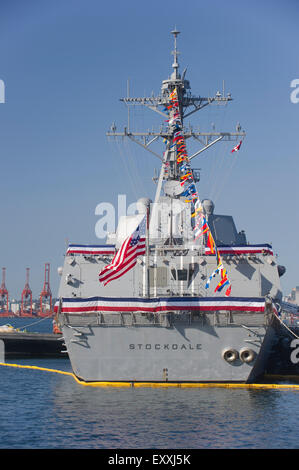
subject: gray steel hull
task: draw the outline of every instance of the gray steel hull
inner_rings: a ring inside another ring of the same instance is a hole
[[[214,213],[214,203],[207,199],[200,200],[195,184],[199,179],[198,170],[192,171],[190,161],[219,140],[232,140],[246,136],[239,125],[234,133],[201,133],[184,127],[184,118],[210,104],[230,101],[231,97],[218,92],[212,99],[191,96],[189,81],[178,73],[176,39],[179,32],[174,30],[175,45],[172,77],[163,81],[160,95],[149,98],[126,98],[126,104],[141,104],[167,117],[167,125],[162,124],[160,132],[116,132],[115,124],[107,135],[128,137],[159,157],[149,146],[161,137],[165,144],[154,203],[148,197],[137,200],[135,215],[120,215],[116,232],[107,233],[106,245],[69,245],[61,273],[58,315],[73,370],[77,377],[88,382],[252,382],[263,373],[275,334],[273,315],[282,296],[279,277],[281,273],[271,246],[267,244],[249,245],[244,231],[238,232],[232,216]],[[195,137],[205,146],[189,158],[186,149],[186,138]],[[107,221],[114,211],[99,223],[102,228],[109,225]],[[158,110],[159,105],[166,109],[162,112]],[[239,150],[241,142],[233,150]]]
[[[142,325],[110,325],[100,324],[83,326],[79,321],[72,326],[65,324],[62,328],[74,374],[80,379],[86,382],[98,381],[103,382],[210,382],[252,382],[263,373],[270,349],[275,336],[275,329],[273,325],[245,326],[233,324],[227,325],[214,325],[197,322],[182,321],[166,326],[150,324],[146,326]],[[223,357],[223,352],[228,349],[232,349],[238,352],[245,348],[250,348],[254,353],[254,360],[248,363],[242,361],[239,357],[232,362],[227,362]]]

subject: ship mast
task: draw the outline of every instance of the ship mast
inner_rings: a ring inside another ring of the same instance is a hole
[[[179,53],[177,49],[177,37],[180,32],[175,28],[171,33],[174,37],[174,50],[172,53],[174,56],[174,62],[172,66],[174,70],[174,78],[176,79],[180,78],[178,76],[178,67],[179,69],[178,59],[177,57]]]
[[[169,95],[176,87],[177,93],[182,125],[184,119],[207,106],[214,104],[223,105],[232,100],[231,94],[218,91],[213,97],[191,96],[189,80],[185,80],[186,68],[181,77],[179,70],[177,42],[177,38],[180,33],[176,28],[171,33],[174,38],[174,48],[172,52],[174,58],[172,66],[173,71],[170,77],[162,82],[161,94],[157,96],[132,98],[128,96],[120,100],[128,106],[144,106],[161,115],[169,121],[167,127],[163,126],[157,131],[138,132],[130,131],[130,121],[121,133],[117,131],[114,123],[109,132],[105,133],[109,137],[127,137],[161,160],[162,163],[160,173],[157,183],[155,202],[159,200],[161,193],[163,181],[179,181],[179,175],[176,158],[176,150],[171,146],[173,135],[173,128],[171,122],[171,113],[166,112],[169,104]],[[191,160],[215,144],[220,141],[233,141],[244,138],[245,133],[238,124],[235,132],[205,132],[195,131],[191,128],[188,129],[184,127],[182,133],[185,140],[192,138],[202,145],[196,152],[189,156],[189,160]],[[150,146],[160,138],[166,143],[166,149],[162,157],[150,147]],[[192,169],[194,181],[199,181],[199,175]],[[167,173],[165,170],[167,164]]]

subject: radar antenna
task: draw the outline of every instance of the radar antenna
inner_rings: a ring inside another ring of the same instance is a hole
[[[176,27],[171,32],[174,39],[174,47],[172,52],[174,59],[172,66],[173,70],[170,78],[162,82],[161,92],[158,96],[153,95],[149,97],[130,97],[128,92],[127,97],[120,100],[128,106],[144,106],[158,113],[168,120],[168,125],[162,125],[160,129],[144,132],[137,132],[131,131],[128,112],[128,125],[124,128],[123,132],[118,132],[114,123],[109,132],[105,133],[109,137],[127,137],[158,158],[162,163],[160,174],[157,185],[155,202],[159,198],[163,180],[179,180],[175,151],[171,149],[171,140],[173,135],[173,131],[167,111],[170,94],[176,87],[182,123],[182,134],[185,140],[192,138],[202,145],[196,152],[189,156],[189,160],[191,160],[215,144],[220,141],[236,141],[245,137],[245,133],[238,124],[235,132],[201,132],[190,127],[187,129],[183,124],[183,120],[198,111],[209,105],[224,105],[233,100],[230,93],[225,94],[223,85],[222,93],[218,90],[215,95],[211,97],[195,96],[191,95],[189,81],[185,79],[186,68],[181,78],[179,72],[177,38],[180,33]],[[159,139],[163,139],[166,144],[166,150],[162,156],[150,146]],[[166,162],[169,170],[165,173],[165,166]]]

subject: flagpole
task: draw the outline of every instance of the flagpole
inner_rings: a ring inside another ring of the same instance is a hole
[[[149,299],[150,295],[150,281],[149,262],[149,210],[150,210],[148,205],[147,209],[146,222],[146,261],[147,279],[147,296]]]

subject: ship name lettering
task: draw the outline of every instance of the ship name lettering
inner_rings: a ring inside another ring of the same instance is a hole
[[[144,345],[142,344],[135,344],[131,343],[133,344],[129,344],[129,349],[132,350],[174,350],[172,351],[179,350],[201,350],[201,344],[190,344],[192,343],[186,344],[179,344],[175,343],[171,344],[160,344],[158,343],[154,344],[148,343]]]

